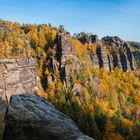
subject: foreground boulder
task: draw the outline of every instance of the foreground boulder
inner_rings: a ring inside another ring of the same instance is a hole
[[[5,100],[4,102],[0,97],[0,140],[1,140],[2,135],[3,133],[4,123],[3,119],[4,121],[5,114],[7,107]]]
[[[3,138],[3,140],[91,140],[93,139],[85,135],[77,128],[75,123],[69,118],[65,115],[57,110],[53,105],[46,100],[38,96],[34,96],[27,94],[21,94],[23,95],[18,95],[12,96],[10,101],[8,110],[6,116],[6,123]]]

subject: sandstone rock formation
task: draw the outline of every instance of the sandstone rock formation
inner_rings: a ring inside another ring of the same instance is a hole
[[[132,60],[136,60],[134,62],[136,65],[136,69],[139,69],[140,67],[140,43],[138,42],[134,42],[130,41],[132,42],[127,42],[127,43],[130,47],[133,52],[134,59]]]
[[[49,58],[49,62],[50,62],[48,65],[49,72],[53,73],[51,78],[49,74],[49,76],[47,76],[47,83],[51,83],[52,80],[49,79],[53,79],[55,82],[55,77],[52,76],[57,73],[61,74],[60,75],[60,78],[62,82],[65,86],[70,87],[72,83],[71,82],[72,76],[74,73],[76,71],[82,67],[82,66],[78,57],[77,56],[75,49],[71,44],[70,42],[71,36],[66,32],[61,32],[63,33],[59,33],[57,37],[57,43],[55,47],[56,55]]]
[[[90,37],[94,35],[90,34],[81,33],[76,35],[76,38],[84,44],[87,43],[95,43],[98,47],[96,49],[96,54],[90,55],[92,61],[93,67],[96,66],[97,66],[100,68],[104,68],[110,71],[117,67],[125,71],[135,70],[135,69],[139,68],[140,60],[140,43],[135,42],[131,42],[125,41],[116,36],[111,37],[109,36],[102,38],[102,40],[97,39],[97,37],[94,38],[96,38],[95,40],[97,41],[91,41]],[[102,44],[100,45],[98,45],[98,42],[102,42]],[[104,44],[108,47],[106,49],[103,44]]]
[[[70,40],[71,36],[69,34],[65,33],[62,33],[58,34],[58,39],[57,50],[58,56],[57,60],[58,60],[60,65],[59,66],[61,77],[62,80],[64,84],[67,84],[65,85],[70,86],[71,82],[71,77],[75,70],[78,70],[81,66],[80,62],[78,58],[74,47],[71,45]]]
[[[54,74],[48,76],[47,79],[47,83],[52,83],[52,81],[55,81],[55,77],[52,76],[56,73],[59,73],[60,75],[61,80],[65,86],[70,87],[70,86],[74,86],[74,83],[72,83],[73,77],[76,73],[80,71],[83,67],[86,67],[87,63],[88,63],[90,67],[95,68],[103,68],[111,72],[113,69],[118,68],[123,69],[121,70],[126,71],[135,70],[136,68],[140,63],[140,57],[138,49],[140,48],[137,44],[130,42],[126,42],[115,36],[116,37],[108,37],[110,36],[105,37],[101,40],[99,40],[97,36],[95,36],[91,34],[87,34],[81,33],[77,35],[75,37],[83,43],[92,43],[96,46],[95,53],[91,53],[86,55],[83,62],[81,62],[77,55],[75,48],[71,43],[70,41],[72,37],[71,37],[69,33],[68,33],[64,31],[59,33],[58,33],[56,46],[55,47],[56,54],[55,55],[50,57],[50,62],[48,66],[49,71]],[[136,64],[137,61],[137,66]]]
[[[104,41],[105,41],[106,44],[114,48],[117,47],[119,47],[123,45],[124,41],[119,38],[120,37],[115,36],[111,37],[112,36],[107,36],[101,39]]]
[[[127,42],[122,40],[118,37],[114,36],[115,37],[111,37],[107,36],[108,37],[105,37],[102,39],[105,43],[107,45],[112,49],[112,54],[111,54],[113,58],[113,61],[112,61],[114,69],[116,67],[120,68],[124,71],[134,70],[136,66],[134,58],[134,54],[133,51],[136,51],[134,50],[132,51],[132,45],[131,47],[130,43]]]
[[[1,119],[3,119],[6,109],[6,103],[8,103],[12,95],[15,95],[23,93],[29,93],[33,94],[37,92],[36,74],[36,64],[35,60],[31,58],[31,59],[26,58],[24,59],[8,59],[0,60],[0,113]]]
[[[90,34],[92,33],[87,34],[83,32],[80,33],[76,35],[76,36],[78,40],[84,44],[87,43],[97,43],[98,39],[98,36],[96,35]]]
[[[24,95],[20,95],[12,96],[12,97],[10,101],[8,111],[6,115],[6,124],[3,137],[3,140],[54,140],[91,140],[93,139],[85,135],[77,128],[75,123],[69,118],[65,115],[57,110],[53,105],[46,100],[38,96],[33,96],[29,94],[22,94]]]
[[[32,93],[36,92],[37,87],[36,82],[36,63],[34,59],[30,59],[24,58],[26,59],[11,59],[13,60],[8,59],[0,60],[0,80],[1,78],[0,85],[0,94],[2,98],[7,98],[8,102],[9,100],[11,95],[14,94],[25,93]]]

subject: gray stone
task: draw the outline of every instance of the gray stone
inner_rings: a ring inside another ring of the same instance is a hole
[[[17,61],[19,67],[25,67],[23,66],[27,67],[29,64],[29,59],[27,58],[23,58],[15,60]]]
[[[28,60],[29,64],[29,67],[33,67],[33,69],[36,65],[36,60],[32,58],[29,58],[29,62]]]
[[[33,94],[37,92],[36,74],[36,67],[35,60],[32,59],[28,60],[28,58],[23,58],[25,59],[6,59],[0,60],[0,100],[1,98],[0,105],[0,116],[4,116],[6,109],[5,103],[9,101],[11,96],[27,92]],[[30,64],[27,63],[30,62]],[[3,120],[3,117],[2,118]]]
[[[59,33],[58,36],[57,49],[57,53],[56,53],[58,58],[57,58],[59,65],[60,63],[59,68],[60,74],[62,82],[68,87],[72,86],[71,85],[72,77],[73,74],[74,76],[74,71],[77,70],[81,69],[82,66],[79,59],[76,54],[76,50],[75,50],[74,46],[71,45],[70,40],[71,36],[69,34],[63,33]]]
[[[29,94],[24,94],[22,95],[12,96],[11,100],[10,101],[8,111],[6,115],[6,124],[4,132],[3,140],[92,140],[92,138],[90,138],[82,133],[77,127],[75,123],[69,118],[65,115],[57,110],[53,105],[46,100],[38,96],[33,96]]]
[[[93,33],[86,33],[82,32],[78,34],[77,33],[76,37],[80,42],[84,44],[87,43],[97,43],[98,41],[98,36],[96,35],[91,34]]]
[[[112,61],[114,68],[116,67],[120,68],[124,71],[136,70],[134,69],[136,69],[135,58],[137,63],[138,62],[137,66],[138,64],[139,66],[140,55],[138,54],[140,54],[138,50],[136,49],[140,48],[140,43],[134,42],[130,42],[124,41],[118,37],[116,36],[111,37],[107,36],[103,38],[102,39],[106,45],[108,45],[112,51],[113,61]],[[133,49],[133,53],[132,51]]]

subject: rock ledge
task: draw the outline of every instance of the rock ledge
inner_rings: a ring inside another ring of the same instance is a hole
[[[92,140],[94,139],[90,138],[82,133],[77,127],[75,123],[69,118],[65,115],[57,110],[53,105],[46,100],[38,96],[34,96],[29,94],[20,94],[22,95],[18,95],[12,96],[10,102],[8,110],[6,116],[6,124],[3,137],[3,140],[54,140]]]

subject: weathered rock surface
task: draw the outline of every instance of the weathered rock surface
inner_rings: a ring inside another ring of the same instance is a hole
[[[30,59],[27,58],[23,59],[8,59],[0,60],[0,113],[1,119],[3,118],[6,110],[6,103],[9,102],[11,96],[23,93],[29,93],[33,94],[37,92],[36,75],[36,63],[34,59]]]
[[[133,53],[134,59],[132,59],[136,61],[136,69],[139,69],[140,67],[140,42],[134,42],[130,41],[132,42],[127,42],[133,51]]]
[[[69,118],[65,115],[57,110],[53,105],[46,100],[38,96],[33,96],[29,94],[21,94],[23,95],[18,95],[12,96],[11,100],[10,101],[8,110],[6,116],[6,124],[3,137],[3,140],[91,140],[93,139],[85,135],[77,128],[75,123]]]
[[[133,46],[129,42],[121,40],[120,38],[116,36],[112,37],[107,36],[103,38],[102,39],[105,43],[106,44],[112,49],[112,55],[111,53],[113,60],[110,62],[113,64],[113,68],[117,67],[122,69],[124,71],[128,71],[137,69],[136,68],[136,66],[134,56],[135,56],[134,53],[136,51]],[[140,49],[140,46],[139,47]]]
[[[70,34],[65,31],[61,31],[63,32],[58,33],[56,46],[55,47],[56,54],[50,58],[49,59],[50,64],[49,62],[48,68],[50,72],[50,73],[54,73],[50,76],[50,75],[46,78],[47,80],[48,85],[53,81],[55,81],[55,77],[52,76],[58,73],[60,74],[60,78],[63,83],[66,87],[73,87],[74,85],[73,80],[74,75],[76,75],[81,69],[85,67],[98,68],[103,68],[110,72],[116,68],[122,69],[124,71],[136,70],[139,66],[140,62],[140,43],[123,41],[118,37],[117,36],[111,37],[108,36],[101,39],[100,41],[97,36],[92,34],[80,33],[74,36],[77,39],[83,43],[83,44],[88,43],[93,43],[95,46],[95,52],[86,55],[82,62],[78,57],[75,48],[71,43],[70,41],[72,37],[71,38]]]
[[[122,46],[124,43],[125,42],[118,37],[116,36],[111,37],[113,36],[107,36],[101,39],[108,45],[114,48],[117,47],[119,47]]]
[[[131,42],[125,41],[116,36],[107,36],[99,40],[97,36],[95,35],[83,33],[79,33],[74,36],[75,37],[82,43],[84,44],[87,43],[92,43],[97,44],[101,41],[102,42],[109,47],[107,48],[109,49],[104,49],[104,46],[102,45],[96,48],[96,54],[91,55],[91,59],[93,63],[93,67],[95,66],[97,67],[106,69],[110,71],[117,67],[125,71],[135,70],[139,68],[140,62],[140,43],[138,42]],[[97,57],[94,56],[98,55],[97,56]]]
[[[83,32],[82,32],[78,34],[77,33],[76,37],[78,40],[84,44],[87,43],[97,43],[98,41],[98,36],[96,35],[90,34],[92,33],[87,34]]]
[[[15,94],[26,93],[32,93],[36,92],[36,66],[35,62],[36,63],[34,59],[30,59],[24,58],[26,59],[11,59],[13,60],[8,59],[0,60],[0,97],[7,96],[5,97],[9,100],[11,95]]]
[[[59,73],[60,75],[61,80],[65,86],[70,87],[72,83],[71,82],[73,73],[82,67],[79,58],[77,56],[75,48],[71,45],[70,41],[71,37],[67,32],[61,32],[63,33],[59,33],[57,37],[57,44],[55,48],[56,54],[56,55],[50,58],[49,59],[50,64],[49,62],[48,68],[51,73],[55,74]],[[55,81],[55,76],[54,78],[52,74],[52,78],[49,75],[47,78],[47,83],[50,83],[50,79],[52,79]]]

